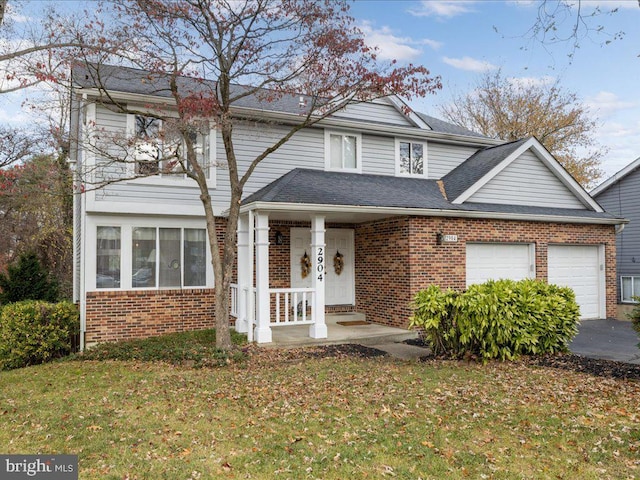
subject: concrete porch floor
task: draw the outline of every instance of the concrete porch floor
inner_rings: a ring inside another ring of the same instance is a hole
[[[417,338],[417,333],[413,331],[371,323],[364,325],[354,325],[344,326],[336,323],[340,321],[351,321],[364,320],[364,314],[355,313],[327,314],[325,319],[329,336],[325,339],[315,339],[309,337],[309,325],[286,326],[272,327],[272,343],[262,344],[260,346],[273,347],[296,347],[318,345],[353,343],[364,345],[375,345],[399,343],[409,339]]]

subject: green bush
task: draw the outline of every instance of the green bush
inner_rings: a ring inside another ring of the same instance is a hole
[[[535,280],[498,280],[470,286],[466,292],[444,291],[433,285],[418,293],[414,299],[414,314],[411,320],[411,327],[422,329],[435,354],[461,358],[467,356],[476,356],[484,360],[496,358],[504,360],[513,359],[523,354],[540,354],[567,351],[569,342],[577,332],[579,310],[573,290]]]
[[[76,337],[79,332],[79,315],[77,307],[69,302],[51,303],[40,301],[23,301],[4,306],[0,312],[0,370],[7,370],[45,362],[68,355],[74,349]]]
[[[640,297],[632,297],[634,301],[639,302],[627,316],[631,320],[634,330],[638,333],[640,333]],[[640,342],[637,346],[640,347]]]
[[[25,300],[43,300],[49,302],[54,302],[58,300],[58,285],[56,280],[50,276],[37,257],[34,253],[28,253],[20,255],[15,263],[8,266],[6,274],[0,272],[0,305],[13,303]]]

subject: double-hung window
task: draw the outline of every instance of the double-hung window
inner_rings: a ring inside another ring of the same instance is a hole
[[[187,133],[189,142],[193,148],[193,157],[189,157],[186,139],[170,121],[163,122],[157,118],[141,115],[129,115],[129,128],[134,138],[134,172],[136,176],[142,177],[183,179],[187,177],[187,172],[193,171],[195,163],[190,160],[195,160],[202,169],[207,180],[213,180],[213,166],[215,162],[215,130],[211,130],[203,125],[198,128],[195,127]]]
[[[640,297],[640,276],[620,276],[621,286],[621,301],[624,303],[634,303],[638,302],[633,297]]]
[[[135,127],[135,173],[138,175],[150,175],[157,174],[159,170],[159,165],[162,155],[162,147],[160,139],[161,123],[160,119],[138,115],[134,115]]]
[[[426,176],[426,143],[401,139],[396,139],[396,174],[402,176],[413,176],[422,177]]]
[[[132,270],[131,283],[133,288],[166,287],[201,287],[206,286],[206,229],[172,228],[142,227],[134,227],[132,233]]]
[[[327,170],[334,170],[356,172],[361,172],[361,135],[357,133],[353,133],[330,131],[325,131],[325,166]]]

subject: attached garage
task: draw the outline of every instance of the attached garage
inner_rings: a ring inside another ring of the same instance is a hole
[[[582,319],[606,318],[604,259],[603,246],[549,245],[548,250],[548,283],[571,287],[575,291],[577,303],[580,307]]]
[[[527,278],[535,278],[535,250],[532,244],[483,243],[482,243],[466,243],[466,285],[482,283],[490,279],[506,279],[519,280]]]

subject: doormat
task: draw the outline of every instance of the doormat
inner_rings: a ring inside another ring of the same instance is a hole
[[[356,320],[352,321],[341,321],[335,322],[339,325],[346,326],[354,326],[369,325],[370,323],[366,321],[362,320]]]

